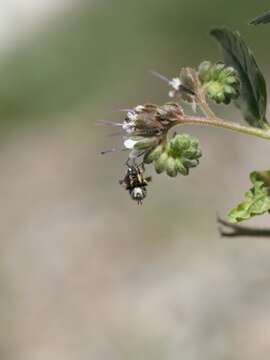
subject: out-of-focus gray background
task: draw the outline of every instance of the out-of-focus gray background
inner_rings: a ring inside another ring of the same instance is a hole
[[[222,215],[241,198],[244,190],[249,186],[248,173],[253,170],[269,168],[269,145],[266,141],[214,129],[193,127],[183,129],[200,138],[204,155],[199,166],[186,178],[171,179],[163,175],[155,176],[147,198],[142,207],[138,207],[117,183],[123,172],[124,153],[100,157],[99,151],[120,143],[121,139],[108,137],[109,129],[96,126],[96,120],[106,118],[121,120],[121,115],[114,110],[147,102],[164,103],[167,99],[167,86],[151,76],[148,70],[155,69],[170,77],[177,75],[181,66],[196,65],[205,59],[220,60],[217,46],[207,34],[211,27],[223,25],[240,30],[256,54],[258,61],[266,75],[270,73],[269,26],[255,28],[246,26],[250,19],[270,8],[270,1],[143,0],[131,1],[109,0],[0,0],[0,7],[0,306],[0,358],[4,360],[125,360],[132,359],[239,360],[270,359],[270,241],[259,239],[220,239],[215,220],[217,211]],[[225,110],[228,118],[241,121],[239,113],[235,109]],[[264,217],[250,224],[268,225],[270,218]]]

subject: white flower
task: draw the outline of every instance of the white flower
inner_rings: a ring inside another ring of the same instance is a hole
[[[139,113],[143,111],[144,110],[144,106],[143,105],[139,105],[135,107],[135,112]]]
[[[130,134],[134,132],[136,127],[135,128],[135,123],[133,122],[128,122],[124,121],[122,125],[122,129],[128,133]]]
[[[181,82],[179,78],[173,78],[169,83],[173,88],[174,90],[178,91],[181,84]]]
[[[128,133],[129,134],[133,133],[134,132],[136,128],[136,124],[137,118],[138,117],[135,111],[129,111],[127,114],[126,118],[122,125],[122,129]]]
[[[134,146],[141,140],[135,140],[130,138],[126,140],[125,139],[124,144],[125,148],[130,149],[130,150],[134,149]]]
[[[124,147],[130,150],[145,150],[150,148],[151,147],[156,146],[159,142],[160,141],[158,137],[154,136],[152,137],[137,137],[129,138],[124,141]]]
[[[172,98],[174,98],[176,94],[176,91],[175,90],[171,90],[169,93],[169,97]]]
[[[134,123],[137,119],[137,115],[135,111],[129,111],[127,114],[127,119],[132,122],[133,121]]]

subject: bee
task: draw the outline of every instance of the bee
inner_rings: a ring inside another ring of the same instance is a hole
[[[145,198],[147,194],[147,190],[146,188],[151,181],[151,177],[144,177],[144,175],[145,169],[143,164],[139,165],[138,166],[135,162],[131,165],[130,166],[127,162],[127,171],[125,175],[122,179],[119,180],[119,183],[124,186],[126,190],[128,190],[130,195],[133,200],[137,201],[138,204],[142,204],[142,203]]]

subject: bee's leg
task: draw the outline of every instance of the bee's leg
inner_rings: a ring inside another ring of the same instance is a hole
[[[129,186],[126,181],[126,180],[125,176],[124,178],[119,179],[119,184],[125,188],[125,190],[128,190],[129,188]]]
[[[147,150],[144,150],[138,154],[137,158],[138,158],[145,155],[146,151]],[[144,164],[143,159],[141,163],[142,164]]]
[[[135,166],[136,164],[136,160],[137,160],[146,153],[146,150],[145,150],[138,152],[136,149],[134,152],[134,150],[130,153],[129,158],[129,159],[134,160]]]
[[[128,168],[132,168],[132,167],[136,166],[136,164],[135,159],[128,158],[125,163],[125,164]]]
[[[123,148],[111,148],[113,149],[109,149],[101,152],[101,155],[104,155],[109,153],[113,153],[119,151],[126,151],[129,149]]]
[[[136,166],[138,170],[140,173],[144,173],[145,171],[145,166],[144,161],[140,161],[142,162],[136,163]],[[144,155],[145,153],[145,151],[141,153],[137,156],[139,157]]]

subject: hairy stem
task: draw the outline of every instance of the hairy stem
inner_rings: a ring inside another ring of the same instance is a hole
[[[201,109],[204,114],[209,118],[211,118],[211,119],[216,117],[215,113],[212,110],[209,106],[206,100],[205,93],[205,89],[203,86],[197,93],[196,95],[196,99],[197,103]]]
[[[247,135],[254,136],[265,139],[270,140],[270,130],[266,130],[258,128],[248,126],[244,126],[234,122],[225,121],[224,119],[219,118],[214,115],[210,117],[209,116],[205,117],[193,116],[186,115],[186,116],[178,118],[176,123],[180,125],[180,124],[195,125],[203,125],[221,128],[227,129],[233,131]]]

